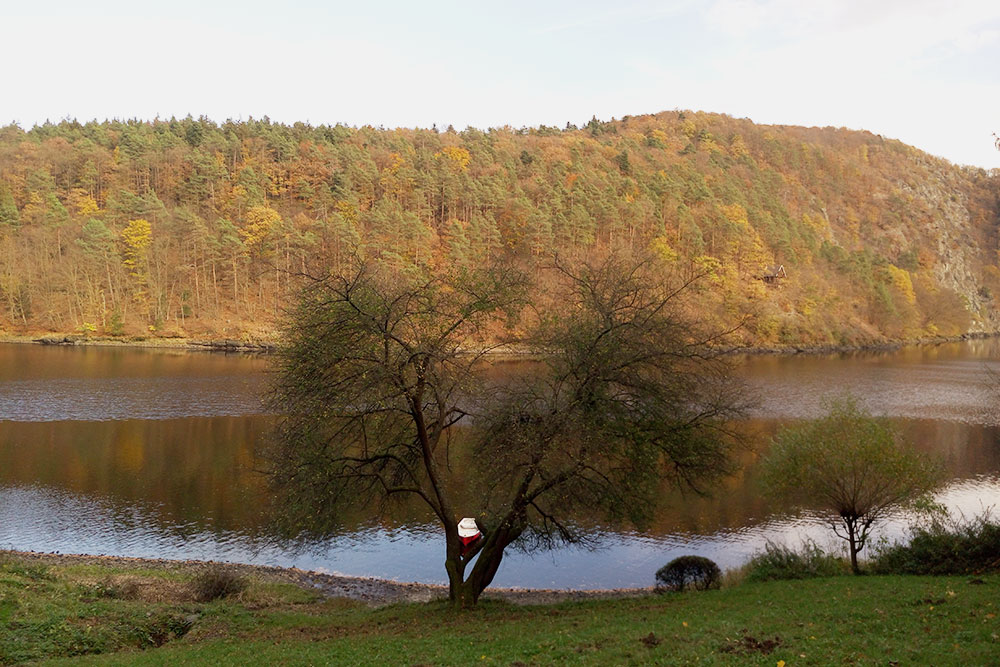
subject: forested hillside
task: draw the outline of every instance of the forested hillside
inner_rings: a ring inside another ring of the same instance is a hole
[[[205,119],[47,124],[27,131],[13,125],[0,129],[0,332],[268,338],[301,269],[338,266],[358,246],[366,255],[425,267],[478,262],[502,254],[543,262],[559,251],[600,251],[612,246],[654,250],[684,271],[708,273],[703,283],[705,317],[727,319],[748,311],[755,315],[742,334],[747,344],[851,344],[1000,328],[994,301],[1000,294],[998,243],[1000,175],[952,164],[871,133],[833,129],[763,126],[721,115],[667,112],[577,127],[451,131],[284,125],[261,121],[214,123]],[[769,284],[760,279],[768,265],[783,265],[786,275]]]

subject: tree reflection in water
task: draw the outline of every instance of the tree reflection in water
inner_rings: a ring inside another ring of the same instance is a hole
[[[16,421],[0,411],[0,548],[178,558],[206,558],[319,568],[351,574],[441,582],[443,557],[439,537],[419,506],[401,507],[391,523],[372,525],[359,511],[343,534],[301,550],[261,542],[268,499],[264,479],[254,472],[253,451],[272,423],[267,415],[211,416],[97,421],[101,417],[74,420]],[[765,443],[783,419],[806,416],[813,396],[849,381],[858,394],[890,408],[910,395],[935,404],[924,411],[935,419],[900,419],[902,431],[920,448],[940,455],[954,479],[941,498],[971,516],[1000,501],[1000,429],[973,416],[987,413],[984,366],[999,355],[997,341],[976,341],[966,344],[870,356],[752,358],[746,367],[752,383],[765,395],[767,414],[744,425]],[[576,587],[651,586],[655,570],[676,555],[698,552],[728,567],[740,564],[768,538],[795,542],[808,534],[825,541],[827,529],[818,523],[813,534],[809,516],[786,516],[784,508],[767,505],[756,486],[755,454],[746,453],[743,467],[708,498],[664,490],[663,509],[645,534],[597,525],[586,515],[576,519],[597,533],[603,549],[593,552],[569,548],[531,558],[512,552],[495,585]],[[140,350],[60,349],[0,345],[0,397],[14,395],[18,379],[53,383],[73,379],[99,385],[121,375],[171,378],[160,386],[180,395],[191,390],[184,377],[210,378],[215,389],[230,395],[217,406],[248,405],[253,391],[263,386],[266,359],[198,354],[165,354]],[[155,402],[173,399],[152,395],[134,397],[144,410],[155,411]],[[497,374],[517,372],[522,363],[497,364]],[[898,520],[888,528],[890,535],[902,535],[906,522]],[[198,402],[212,401],[208,394],[198,396]]]

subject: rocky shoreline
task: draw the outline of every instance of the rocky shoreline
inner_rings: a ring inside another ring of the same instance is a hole
[[[88,565],[135,568],[147,567],[193,573],[209,568],[221,568],[263,580],[291,583],[330,598],[345,598],[376,606],[405,602],[426,602],[448,596],[447,586],[394,581],[376,578],[347,576],[292,568],[209,561],[153,559],[100,555],[50,553],[0,550],[0,556],[46,565]],[[484,593],[484,599],[502,600],[522,605],[547,604],[575,600],[639,597],[653,593],[653,588],[628,589],[578,590],[491,588]]]
[[[1000,331],[995,332],[971,332],[955,336],[939,336],[893,341],[876,341],[869,343],[854,345],[837,345],[833,344],[813,345],[792,345],[777,347],[756,347],[734,348],[727,351],[733,354],[752,355],[796,355],[800,354],[811,355],[837,354],[857,352],[884,352],[895,351],[905,347],[929,347],[943,344],[961,342],[973,340],[982,340],[1000,337]]]
[[[96,337],[67,334],[52,334],[43,336],[0,335],[0,343],[38,344],[52,346],[96,346],[153,348],[230,353],[268,354],[277,351],[277,342],[267,340],[253,341],[230,339],[207,339],[114,337],[102,336]],[[829,344],[809,345],[791,345],[764,347],[734,347],[723,350],[724,354],[741,355],[824,355],[863,352],[881,352],[894,351],[906,347],[934,346],[943,344],[1000,337],[1000,331],[992,332],[971,332],[955,336],[941,336],[889,341],[874,341],[867,343],[848,345]],[[516,348],[502,348],[489,353],[489,357],[527,358],[537,356],[537,352]]]
[[[277,349],[277,344],[267,341],[249,341],[230,339],[206,340],[167,338],[134,338],[94,337],[56,334],[38,337],[0,337],[0,342],[17,343],[30,343],[51,346],[95,346],[159,348],[189,350],[204,350],[228,353],[271,353]]]

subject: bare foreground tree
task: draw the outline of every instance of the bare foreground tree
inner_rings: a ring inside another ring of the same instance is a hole
[[[531,547],[584,538],[571,519],[581,509],[641,525],[651,515],[664,479],[694,490],[730,470],[730,450],[736,441],[726,425],[741,413],[741,391],[717,349],[722,333],[705,331],[689,315],[692,280],[672,284],[656,261],[629,262],[615,256],[599,264],[556,265],[546,277],[545,296],[528,305],[529,284],[526,276],[512,268],[491,267],[426,277],[371,262],[360,262],[348,273],[314,281],[304,289],[288,325],[272,404],[284,417],[266,455],[288,530],[320,532],[334,528],[347,511],[367,506],[388,513],[395,498],[418,497],[444,526],[450,597],[457,606],[473,606],[496,574],[508,545]],[[490,382],[483,356],[491,351],[490,342],[513,339],[542,353],[536,367],[519,379]],[[463,515],[475,516],[483,537],[463,549],[457,526]]]

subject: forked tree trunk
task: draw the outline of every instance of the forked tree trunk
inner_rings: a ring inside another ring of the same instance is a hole
[[[457,528],[454,532],[454,540],[449,537],[445,567],[449,577],[449,597],[453,605],[460,608],[469,608],[475,606],[484,590],[491,584],[501,564],[506,547],[520,535],[522,530],[502,527],[481,538],[481,543],[466,557],[460,556],[460,548],[457,536]],[[466,571],[474,558],[472,568],[466,577]],[[446,527],[446,534],[450,532]]]
[[[843,517],[847,532],[852,571],[856,575],[860,574],[860,569],[858,563],[858,553],[862,547],[859,544],[857,519],[852,517]]]

